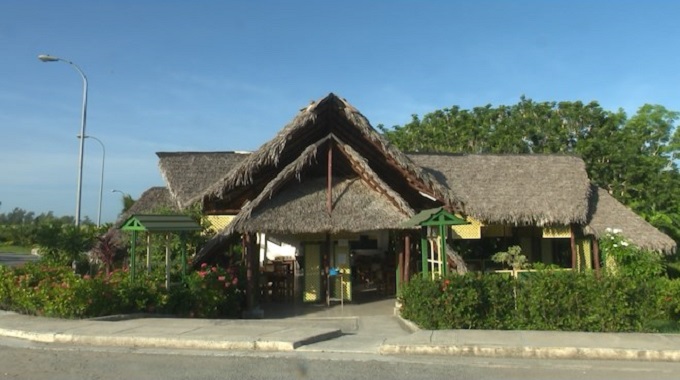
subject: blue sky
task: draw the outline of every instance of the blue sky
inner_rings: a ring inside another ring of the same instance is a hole
[[[254,150],[276,134],[305,105],[332,92],[344,97],[375,124],[400,125],[419,115],[456,104],[462,107],[513,104],[523,95],[537,101],[597,101],[607,110],[622,108],[631,114],[644,103],[658,104],[680,112],[680,1],[584,1],[580,0],[510,1],[185,1],[135,0],[101,1],[3,0],[0,9],[0,213],[18,207],[38,213],[52,211],[57,215],[74,215],[82,89],[82,80],[76,71],[63,62],[42,63],[36,58],[39,53],[51,54],[77,63],[89,79],[87,134],[99,138],[107,146],[102,221],[114,221],[121,208],[120,194],[110,192],[114,188],[138,197],[147,187],[163,185],[155,152]],[[82,213],[96,221],[102,156],[101,148],[94,140],[86,140],[82,204]]]

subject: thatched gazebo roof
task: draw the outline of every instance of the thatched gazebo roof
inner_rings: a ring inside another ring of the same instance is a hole
[[[677,245],[675,241],[654,227],[630,209],[618,201],[604,189],[593,186],[591,201],[591,217],[588,224],[584,227],[584,232],[588,233],[600,238],[606,234],[608,229],[618,229],[625,238],[640,248],[671,254],[677,249]]]
[[[245,159],[250,154],[245,152],[158,152],[160,172],[177,204],[182,209],[187,207],[198,201],[207,188],[221,178],[225,176]]]
[[[391,189],[356,151],[333,135],[329,135],[308,147],[292,162],[280,171],[277,175],[254,200],[245,205],[235,219],[223,233],[228,235],[234,232],[257,232],[284,233],[357,231],[397,228],[404,219],[413,215],[414,211],[398,193]],[[328,177],[303,175],[313,171],[318,153],[328,148],[330,143],[331,148],[343,154],[334,161],[342,168],[355,168],[351,176],[331,177],[331,209],[329,215],[328,204]],[[370,211],[371,215],[362,215],[358,217],[357,210]]]
[[[467,214],[486,223],[504,223],[516,225],[568,225],[572,223],[585,224],[588,214],[588,201],[590,194],[590,184],[583,160],[577,157],[561,155],[467,155],[445,154],[408,154],[411,159],[448,187],[464,203]]]
[[[333,209],[330,215],[327,211],[326,178],[316,178],[308,181],[293,183],[274,198],[261,203],[259,207],[246,206],[243,213],[238,216],[223,233],[227,235],[236,231],[243,232],[257,232],[264,231],[277,234],[358,232],[394,228],[409,217],[359,178],[347,179],[335,179],[332,188],[332,199]],[[357,211],[361,212],[360,218]]]
[[[246,158],[240,165],[209,187],[202,195],[204,200],[209,202],[216,199],[229,204],[222,208],[238,209],[248,200],[255,198],[279,172],[300,156],[307,147],[331,136],[350,147],[380,176],[387,186],[403,196],[409,204],[417,204],[424,197],[419,193],[424,193],[455,208],[460,208],[460,202],[443,186],[436,179],[416,165],[405,155],[391,144],[371,126],[367,119],[352,106],[344,100],[331,93],[324,98],[302,109],[299,114],[272,139]],[[348,169],[338,169],[353,172],[354,168]],[[324,165],[321,159],[318,165]]]

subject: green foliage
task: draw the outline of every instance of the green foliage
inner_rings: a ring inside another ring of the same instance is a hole
[[[660,310],[664,311],[667,316],[669,316],[669,319],[676,322],[680,321],[680,280],[671,280],[666,278],[662,278],[659,283],[661,295],[658,299]]]
[[[586,104],[579,102],[536,102],[522,97],[517,104],[477,107],[467,110],[455,106],[432,112],[420,118],[415,114],[409,123],[389,129],[379,126],[386,138],[401,150],[416,152],[481,153],[559,153],[576,154],[583,158],[590,179],[597,185],[609,191],[613,196],[677,241],[680,241],[680,175],[676,161],[680,156],[680,131],[676,124],[679,114],[658,105],[644,105],[630,118],[621,110],[614,112],[603,110],[596,101]]]
[[[38,248],[43,259],[53,262],[59,265],[69,265],[74,261],[78,262],[84,260],[83,254],[91,249],[95,241],[95,237],[102,231],[94,226],[85,226],[77,227],[73,225],[42,223],[35,228],[33,242]]]
[[[658,289],[654,280],[648,281],[620,276],[603,276],[599,278],[592,273],[583,273],[568,271],[542,271],[533,273],[519,281],[518,306],[517,314],[518,324],[526,329],[537,330],[592,331],[606,332],[625,331],[645,331],[647,321],[655,319],[661,314],[654,302],[658,297]]]
[[[640,249],[627,241],[620,235],[620,231],[616,230],[608,229],[608,233],[599,242],[601,252],[606,268],[610,273],[633,277],[641,280],[658,277],[665,272],[663,260],[660,254],[656,252],[647,251]]]
[[[427,329],[516,329],[608,332],[655,331],[654,321],[677,322],[680,311],[680,281],[657,277],[651,278],[617,275],[596,275],[591,272],[578,272],[558,270],[542,270],[528,273],[517,279],[496,274],[455,276],[434,280],[417,277],[404,286],[401,294],[402,316]],[[511,294],[517,288],[517,308]]]
[[[521,253],[521,247],[516,245],[508,247],[507,251],[502,251],[492,255],[491,260],[497,263],[505,264],[511,268],[515,271],[522,269],[527,262],[527,257]]]
[[[74,274],[70,268],[42,262],[27,264],[20,268],[11,268],[0,266],[0,309],[11,310],[26,314],[54,317],[71,318],[81,318],[130,313],[156,313],[195,317],[237,317],[241,310],[243,290],[240,286],[236,271],[215,267],[205,268],[199,272],[193,272],[187,276],[184,282],[173,283],[169,290],[164,287],[164,273],[160,271],[139,274],[135,280],[131,279],[127,270],[114,270],[108,275],[99,272],[96,276]]]
[[[216,317],[220,316],[239,317],[241,310],[241,306],[244,300],[244,295],[237,268],[226,269],[218,266],[208,266],[204,264],[199,271],[192,272],[185,280],[185,287],[178,301],[183,301],[176,307],[176,313],[196,317]]]
[[[403,288],[401,297],[402,303],[402,316],[413,321],[422,327],[430,329],[448,329],[452,328],[465,329],[507,329],[512,327],[513,323],[511,319],[514,302],[508,295],[512,293],[513,285],[508,277],[498,275],[488,276],[481,276],[474,274],[468,274],[461,276],[456,275],[433,280],[419,276],[415,277]]]

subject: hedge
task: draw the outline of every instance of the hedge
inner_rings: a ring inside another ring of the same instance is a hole
[[[629,276],[615,275],[596,275],[591,272],[581,273],[569,271],[541,270],[528,273],[518,279],[503,275],[473,273],[462,276],[454,275],[434,280],[416,277],[403,287],[401,294],[401,315],[426,329],[501,329],[582,331],[603,332],[655,332],[651,322],[662,320],[677,321],[680,311],[680,281],[659,277],[644,280]]]
[[[164,271],[140,274],[133,281],[126,270],[116,270],[109,274],[99,273],[95,276],[74,274],[71,268],[38,262],[28,264],[18,268],[11,268],[0,266],[0,309],[15,311],[24,314],[65,318],[85,318],[128,313],[154,313],[193,317],[238,317],[242,309],[243,299],[242,283],[239,279],[240,273],[215,266],[204,266],[201,270],[190,273],[184,279],[174,278],[174,283],[167,290],[164,285]]]

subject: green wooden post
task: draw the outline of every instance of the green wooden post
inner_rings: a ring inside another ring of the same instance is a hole
[[[442,224],[440,226],[439,224],[440,242],[440,256],[442,259],[442,271],[441,275],[444,276],[448,273],[447,267],[446,244],[446,226]]]
[[[427,227],[421,227],[421,250],[422,270],[424,277],[427,277],[429,272],[428,257],[428,253],[429,247],[427,241]]]
[[[398,297],[401,293],[401,291],[402,279],[401,279],[403,272],[403,261],[404,255],[403,251],[399,251],[397,254],[397,263],[395,276],[396,290],[396,294]]]
[[[130,259],[130,270],[131,276],[134,281],[135,278],[135,269],[136,265],[135,256],[136,245],[137,235],[137,231],[133,229],[132,234],[131,246]]]
[[[182,278],[184,281],[186,274],[186,244],[185,237],[186,239],[185,233],[181,233],[180,236],[181,253],[182,267]]]

